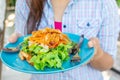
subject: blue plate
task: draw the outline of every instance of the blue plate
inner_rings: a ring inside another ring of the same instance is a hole
[[[68,61],[64,62],[62,66],[63,66],[64,69],[60,70],[62,69],[47,68],[46,67],[44,71],[38,70],[37,70],[32,66],[29,64],[24,60],[25,61],[20,60],[19,56],[18,55],[19,52],[13,53],[6,53],[2,51],[1,52],[1,59],[4,64],[9,67],[15,70],[22,72],[33,74],[37,73],[38,75],[38,73],[45,74],[59,72],[61,72],[73,69],[79,67],[84,64],[85,64],[90,61],[90,60],[94,55],[94,48],[89,48],[88,45],[88,41],[89,40],[85,39],[84,40],[81,47],[79,56],[81,57],[81,61],[78,63],[72,63],[71,64],[70,59]],[[80,38],[80,36],[74,34],[66,33],[71,40],[75,42],[78,42]],[[12,44],[10,44],[10,43],[5,46],[7,47],[15,47],[20,43],[23,41],[24,37],[20,37],[16,43]]]

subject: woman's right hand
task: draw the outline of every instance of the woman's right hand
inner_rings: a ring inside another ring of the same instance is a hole
[[[23,36],[19,33],[14,32],[9,38],[8,41],[11,43],[15,43],[20,36]]]

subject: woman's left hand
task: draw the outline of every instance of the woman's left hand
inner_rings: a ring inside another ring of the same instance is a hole
[[[93,48],[95,49],[94,56],[91,60],[92,62],[92,60],[96,60],[100,58],[103,54],[104,53],[100,46],[100,43],[98,38],[91,38],[89,42],[88,41],[88,45],[91,49],[91,47],[95,47]]]
[[[89,42],[88,43],[89,48],[90,47],[94,47],[95,51],[94,53],[94,57],[90,60],[90,65],[94,68],[101,71],[104,71],[109,69],[112,68],[114,62],[112,56],[108,54],[110,53],[108,53],[104,52],[100,46],[100,43],[98,38],[91,38]]]

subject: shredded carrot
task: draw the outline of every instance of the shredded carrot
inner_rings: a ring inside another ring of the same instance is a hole
[[[29,41],[34,43],[47,45],[49,48],[54,48],[58,46],[60,44],[66,44],[70,41],[68,37],[66,36],[68,35],[63,34],[60,30],[48,28],[46,28],[41,30],[35,31],[32,32],[32,36],[29,37]]]

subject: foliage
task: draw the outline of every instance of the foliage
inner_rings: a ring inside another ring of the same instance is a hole
[[[7,3],[7,5],[10,6],[8,7],[15,6],[16,0],[8,0]]]
[[[120,8],[120,0],[116,0],[117,3],[119,8]]]

